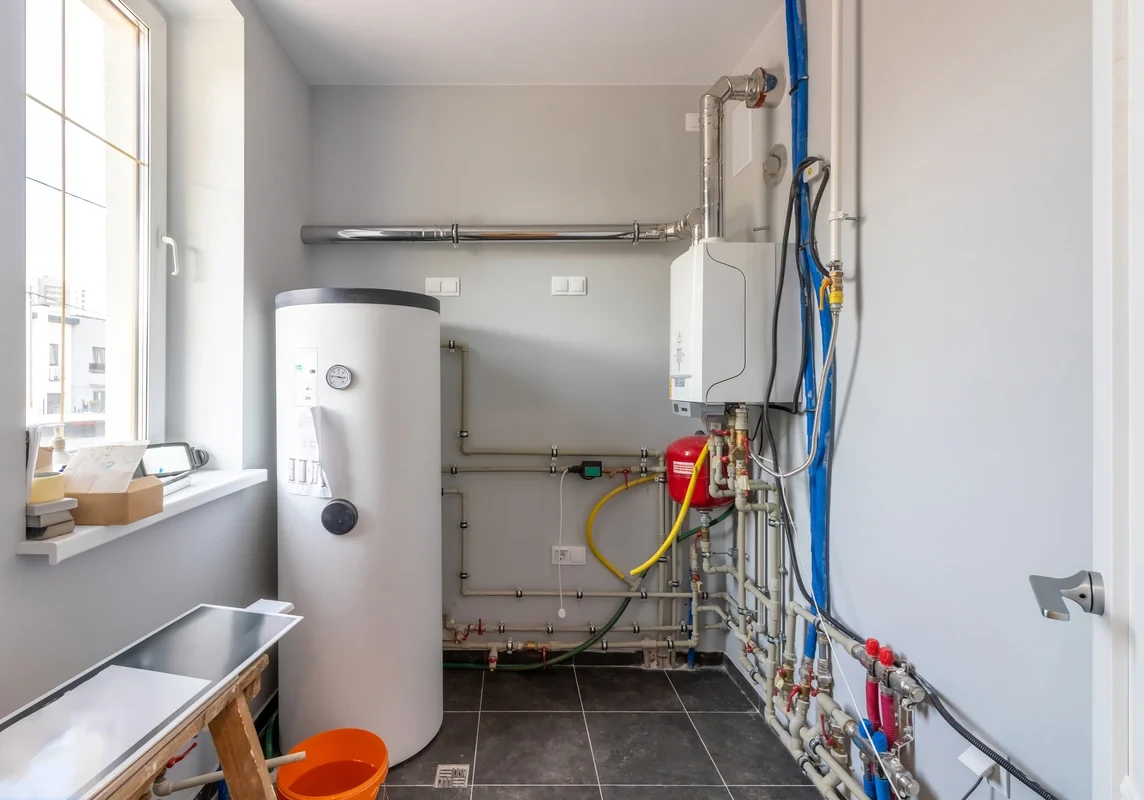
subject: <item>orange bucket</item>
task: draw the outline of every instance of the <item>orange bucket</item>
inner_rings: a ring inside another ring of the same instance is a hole
[[[291,753],[306,751],[306,760],[285,765],[280,768],[277,777],[277,793],[282,800],[375,800],[388,773],[388,751],[382,739],[369,731],[347,728],[327,731],[305,740],[292,749]]]

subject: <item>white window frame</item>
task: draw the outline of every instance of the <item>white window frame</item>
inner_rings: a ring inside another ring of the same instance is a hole
[[[139,248],[141,267],[137,277],[136,396],[136,436],[154,442],[165,441],[166,364],[166,303],[167,275],[165,246],[161,240],[167,231],[167,19],[151,0],[110,0],[141,23],[140,84],[141,89],[139,118],[142,129],[140,138],[142,159],[147,165],[147,181],[139,181],[140,193]]]

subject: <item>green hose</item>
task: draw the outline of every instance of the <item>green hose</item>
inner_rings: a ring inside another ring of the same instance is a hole
[[[624,598],[614,615],[595,635],[576,647],[541,663],[527,664],[501,664],[496,669],[508,671],[533,671],[560,664],[583,652],[597,643],[616,625],[630,603],[632,598]],[[447,669],[488,670],[488,664],[481,663],[446,662],[442,665]],[[732,504],[721,514],[711,521],[710,528],[728,518],[735,509]],[[676,541],[682,541],[694,536],[701,530],[701,526],[680,533]]]
[[[712,520],[709,527],[713,527],[724,520],[728,518],[735,509],[734,505],[729,505],[725,511],[716,518]],[[699,526],[681,533],[677,536],[677,541],[682,541],[695,535],[700,531],[702,526]]]
[[[597,643],[615,626],[630,603],[632,598],[624,598],[618,609],[609,621],[589,639],[574,648],[541,663],[523,664],[505,664],[497,666],[497,670],[514,671],[529,671],[538,670],[565,662]],[[443,666],[447,669],[462,669],[487,670],[489,665],[482,663],[445,662]]]

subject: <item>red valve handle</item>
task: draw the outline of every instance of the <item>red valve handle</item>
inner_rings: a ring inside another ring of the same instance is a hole
[[[189,753],[197,747],[197,742],[192,742],[190,746],[182,753],[169,759],[166,763],[166,769],[170,769],[185,758],[186,758]]]
[[[797,685],[791,692],[788,698],[786,706],[786,710],[789,714],[792,704],[795,697],[799,692],[799,688]]]

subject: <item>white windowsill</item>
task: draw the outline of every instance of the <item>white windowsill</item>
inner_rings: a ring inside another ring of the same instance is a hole
[[[125,525],[111,526],[77,526],[74,532],[46,540],[22,540],[16,544],[16,553],[20,555],[45,555],[53,565],[117,539],[129,535],[212,501],[267,481],[267,472],[264,468],[241,470],[208,470],[197,473],[191,478],[191,485],[165,497],[163,512]]]

